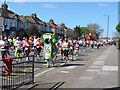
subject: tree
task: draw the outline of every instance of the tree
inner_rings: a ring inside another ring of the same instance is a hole
[[[40,34],[38,29],[36,25],[37,24],[31,24],[30,27],[27,32],[28,36],[34,35],[41,36],[41,34]]]
[[[74,34],[73,32],[74,36],[73,34],[74,38],[78,39],[77,38],[81,36],[80,31],[81,33],[80,24],[78,27],[77,25],[74,29]]]
[[[98,37],[103,33],[104,29],[101,29],[100,25],[95,23],[93,24],[91,23],[87,25],[87,27],[90,32],[90,33],[98,35]]]
[[[119,22],[116,27],[116,29],[119,33],[120,31],[120,22]]]
[[[116,31],[117,32],[113,32],[113,38],[118,38],[119,36],[118,32]]]
[[[81,35],[83,34],[86,35],[84,34],[89,34],[89,31],[87,27],[83,27],[79,28],[81,29],[80,33]]]

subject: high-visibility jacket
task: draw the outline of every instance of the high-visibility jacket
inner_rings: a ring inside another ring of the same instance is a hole
[[[67,42],[68,43],[64,42],[63,45],[63,50],[69,50],[69,43]]]

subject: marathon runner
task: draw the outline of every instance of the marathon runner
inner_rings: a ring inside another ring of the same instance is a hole
[[[22,48],[22,43],[19,38],[20,37],[17,37],[15,42],[14,45],[16,47],[15,56],[20,57],[22,57],[22,50],[21,46]],[[19,59],[17,59],[16,62],[19,62]]]
[[[73,58],[74,46],[73,42],[70,43],[70,47],[69,54],[71,55],[71,59],[73,62]]]
[[[5,37],[1,36],[0,44],[1,50],[1,55],[3,59],[4,57],[5,59],[7,50],[6,46],[7,46],[4,40],[4,38]]]
[[[61,60],[63,60],[63,53],[64,53],[62,45],[63,43],[62,39],[61,38],[58,42],[59,51],[60,51]]]
[[[69,61],[68,54],[69,50],[69,46],[70,46],[68,41],[66,37],[65,40],[62,45],[64,52],[64,59],[67,63],[67,58]]]
[[[25,38],[25,41],[23,45],[26,57],[26,61],[29,61],[30,47],[30,43],[29,43],[27,38]]]
[[[41,47],[40,37],[39,39],[38,37],[37,41],[36,41],[34,46],[36,47],[37,60],[40,60],[40,53],[42,48]]]
[[[76,46],[76,56],[78,56],[79,48],[79,42],[77,42],[75,48]]]

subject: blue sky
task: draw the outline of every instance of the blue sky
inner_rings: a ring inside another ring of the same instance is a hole
[[[58,24],[65,23],[67,27],[72,28],[73,28],[77,25],[81,25],[79,26],[84,27],[88,25],[86,24],[92,23],[96,23],[100,25],[104,30],[102,37],[106,36],[107,30],[107,17],[103,16],[105,15],[109,15],[110,16],[109,37],[111,37],[113,36],[113,32],[116,32],[115,28],[118,22],[118,3],[116,2],[9,2],[8,5],[9,5],[9,9],[13,11],[19,15],[31,15],[32,13],[36,13],[39,18],[44,21],[48,22],[50,20],[48,19],[53,19],[56,24]],[[0,3],[1,5],[1,1]]]

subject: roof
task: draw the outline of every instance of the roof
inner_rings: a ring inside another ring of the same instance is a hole
[[[39,25],[46,23],[44,22],[38,18],[37,17],[35,18],[31,16],[29,16],[25,18],[27,19],[27,20],[32,23],[39,24],[41,24]]]
[[[18,15],[10,10],[2,8],[0,8],[0,13],[2,17],[10,18],[14,18],[14,16],[18,16]]]
[[[19,16],[19,18],[18,16],[19,20],[22,20],[24,16]]]

